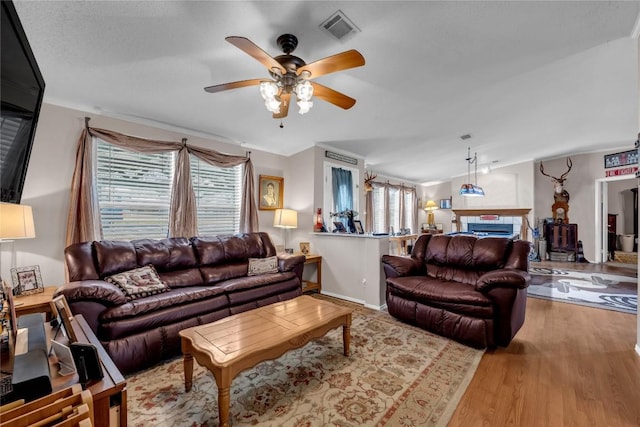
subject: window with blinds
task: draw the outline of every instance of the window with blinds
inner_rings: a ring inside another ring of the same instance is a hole
[[[191,155],[191,169],[192,183],[196,199],[198,223],[198,235],[208,235],[233,234],[239,231],[242,185],[242,165],[229,168],[224,168],[213,166]]]
[[[97,140],[96,149],[96,176],[97,194],[104,240],[130,240],[144,238],[162,239],[168,237],[169,210],[172,180],[174,169],[174,156],[173,152],[151,154],[134,152]]]
[[[384,186],[374,186],[372,197],[373,217],[373,228],[375,233],[383,233],[390,232],[390,227],[393,227],[394,232],[399,232],[401,227],[400,208],[400,204],[404,203],[403,210],[404,215],[403,228],[412,228],[415,220],[416,213],[414,209],[414,192],[410,191],[402,191],[396,188],[389,188],[388,193],[388,201],[385,197],[385,190]],[[385,212],[388,208],[388,224],[385,220]]]

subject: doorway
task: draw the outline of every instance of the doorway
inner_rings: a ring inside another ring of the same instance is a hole
[[[634,263],[637,265],[638,210],[637,179],[632,175],[627,175],[597,179],[595,187],[596,193],[596,228],[595,232],[596,238],[596,263],[608,262],[612,253],[608,249],[610,244],[616,244],[617,254],[624,255],[625,253],[619,251],[620,241],[619,235],[627,235],[632,242],[632,251]],[[613,239],[608,232],[614,233]]]

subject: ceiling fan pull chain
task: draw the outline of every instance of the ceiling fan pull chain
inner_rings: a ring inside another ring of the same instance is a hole
[[[281,120],[279,127],[282,128],[284,128],[283,121]]]

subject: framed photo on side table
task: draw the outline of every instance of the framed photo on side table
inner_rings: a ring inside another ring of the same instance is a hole
[[[13,294],[16,296],[27,295],[44,292],[44,287],[39,267],[37,264],[33,266],[11,268],[11,272],[13,287]]]
[[[283,209],[284,180],[282,177],[259,175],[259,201],[258,206],[259,210],[268,210]]]
[[[357,234],[364,234],[364,230],[362,224],[360,220],[353,220],[355,228]]]
[[[77,337],[71,323],[71,318],[72,314],[64,295],[60,295],[60,296],[53,298],[51,302],[51,306],[52,316],[57,318],[60,324],[69,340],[69,344],[77,342]]]

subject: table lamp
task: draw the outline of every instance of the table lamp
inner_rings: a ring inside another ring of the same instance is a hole
[[[1,202],[0,205],[0,244],[7,242],[12,242],[11,258],[11,268],[15,267],[16,262],[15,257],[15,249],[13,246],[13,241],[17,239],[35,238],[35,231],[32,210],[30,206]],[[1,285],[1,277],[0,282]]]
[[[438,209],[438,205],[432,200],[430,200],[426,202],[424,209],[428,214],[427,218],[427,222],[429,225],[429,227],[435,227],[435,219],[433,211],[437,209]]]
[[[284,228],[284,241],[285,251],[289,253],[293,253],[293,249],[287,248],[286,237],[287,229],[293,229],[297,228],[297,211],[290,209],[276,209],[274,215],[274,220],[273,227]]]

